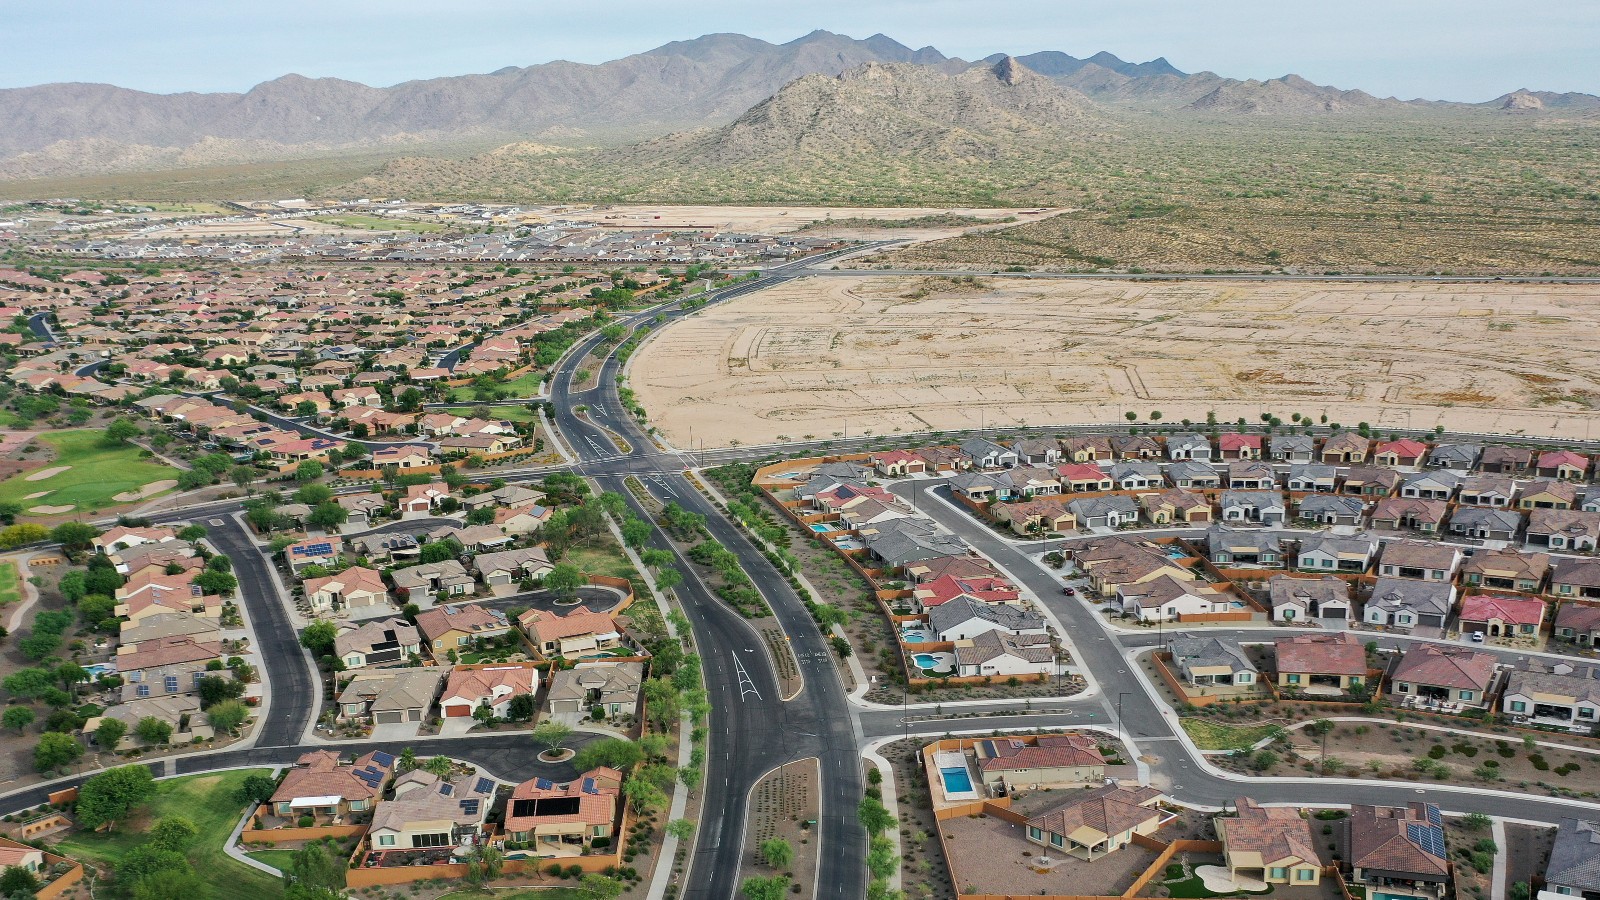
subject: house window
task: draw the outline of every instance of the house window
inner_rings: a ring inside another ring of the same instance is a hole
[[[1526,711],[1526,703],[1523,701],[1517,700],[1519,701],[1511,701],[1510,706],[1512,712],[1518,713],[1522,713]]]
[[[1397,693],[1405,694],[1410,692],[1410,684],[1401,682],[1403,683],[1397,683],[1396,688]]]
[[[1275,879],[1283,879],[1287,878],[1287,869],[1283,867],[1271,867],[1269,877]]]
[[[1300,684],[1300,674],[1289,674],[1286,676],[1288,684]]]
[[[1468,690],[1461,690],[1458,695],[1459,699],[1463,701],[1473,701],[1475,698],[1475,692]]]
[[[1400,614],[1395,617],[1396,624],[1407,625],[1412,623],[1412,618],[1410,614]]]
[[[464,646],[468,644],[469,637],[458,637],[457,642],[458,646]]]
[[[1055,846],[1060,847],[1064,846],[1064,840],[1062,836],[1057,834],[1050,834],[1050,843]]]
[[[1040,829],[1036,827],[1030,826],[1028,830],[1030,839],[1037,840],[1042,840],[1042,833]]]
[[[1525,634],[1530,634],[1534,632],[1534,625],[1524,624],[1520,626],[1521,632]]]
[[[202,680],[205,676],[205,672],[201,671],[197,671],[192,673],[191,672],[192,682],[192,686],[198,688]]]
[[[1578,708],[1578,718],[1585,719],[1594,719],[1596,716],[1596,712],[1595,708],[1583,707]]]
[[[1445,576],[1445,572],[1442,570],[1432,570],[1432,577],[1437,580],[1442,580]]]
[[[1253,683],[1253,673],[1245,672],[1238,674],[1236,678],[1236,684],[1249,684]]]
[[[394,846],[395,842],[395,836],[393,835],[386,834],[379,836],[378,841],[379,845],[386,847]]]
[[[429,848],[449,846],[450,842],[449,833],[433,833],[412,835],[412,848]]]
[[[1315,879],[1316,873],[1314,869],[1302,868],[1296,870],[1296,879],[1299,881],[1311,881]]]

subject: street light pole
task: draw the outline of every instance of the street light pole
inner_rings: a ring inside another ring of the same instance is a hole
[[[1126,744],[1125,727],[1123,723],[1122,708],[1122,698],[1132,692],[1119,692],[1117,702],[1117,714],[1119,734],[1119,742]]]

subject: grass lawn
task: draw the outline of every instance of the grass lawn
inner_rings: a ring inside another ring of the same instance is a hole
[[[48,443],[55,449],[55,458],[48,467],[71,466],[68,470],[37,481],[27,481],[25,473],[0,482],[0,501],[20,502],[25,509],[37,505],[60,506],[74,505],[81,510],[96,510],[117,504],[113,496],[128,491],[135,491],[152,482],[177,478],[178,470],[155,462],[139,458],[140,448],[130,446],[111,448],[100,444],[102,433],[99,429],[77,429],[41,435],[38,439]],[[27,501],[28,495],[49,490],[46,496]]]
[[[585,573],[631,579],[637,578],[638,574],[628,559],[613,542],[606,545],[576,545],[569,548],[561,561],[574,563]]]
[[[508,393],[507,399],[532,399],[538,396],[544,373],[537,370],[495,385],[496,389]],[[471,384],[450,389],[450,402],[469,403],[476,399],[475,389]]]
[[[1206,750],[1233,750],[1247,748],[1274,733],[1275,725],[1232,726],[1194,718],[1181,718],[1181,725],[1199,749]]]
[[[513,422],[526,423],[538,421],[538,414],[524,406],[491,406],[489,418],[493,420],[508,420]],[[462,405],[464,406],[448,407],[430,411],[443,412],[466,417],[473,417],[473,405]]]
[[[19,577],[15,563],[10,561],[0,562],[0,607],[20,600],[21,594]]]
[[[114,865],[127,851],[144,842],[146,825],[168,815],[182,815],[192,820],[200,835],[188,856],[196,871],[212,886],[212,900],[259,900],[283,895],[279,880],[226,856],[223,845],[245,810],[231,799],[232,792],[251,774],[271,775],[270,770],[257,768],[159,781],[156,797],[149,803],[145,814],[106,833],[72,833],[59,843],[60,850],[70,857],[85,861]]]
[[[251,851],[247,855],[251,858],[282,871],[288,871],[293,859],[295,851],[283,849]]]

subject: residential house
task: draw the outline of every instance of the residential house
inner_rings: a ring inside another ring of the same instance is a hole
[[[369,721],[374,724],[421,723],[437,697],[443,677],[441,668],[422,668],[368,669],[356,672],[337,695],[338,717],[339,721]]]
[[[1141,495],[1138,500],[1147,520],[1152,524],[1158,526],[1182,523],[1191,525],[1210,523],[1213,512],[1208,501],[1202,496],[1175,488],[1161,492]]]
[[[1570,510],[1578,506],[1579,487],[1569,482],[1548,480],[1534,480],[1523,486],[1517,501],[1517,508],[1525,510],[1545,509]]]
[[[1008,524],[1012,531],[1020,536],[1039,536],[1047,534],[1065,534],[1076,530],[1076,518],[1067,508],[1065,502],[1058,498],[994,504],[989,511],[997,523]]]
[[[1534,451],[1527,448],[1492,445],[1485,448],[1480,458],[1480,472],[1507,475],[1527,475],[1533,467]]]
[[[450,651],[463,652],[476,642],[489,638],[495,638],[509,633],[511,626],[503,611],[495,608],[473,604],[447,604],[420,611],[415,620],[426,645],[436,658],[442,658]]]
[[[1164,576],[1186,581],[1195,579],[1195,574],[1178,563],[1160,545],[1131,538],[1112,537],[1079,545],[1071,550],[1073,559],[1089,578],[1090,589],[1104,596],[1113,596],[1124,586],[1135,585]]]
[[[1115,483],[1107,470],[1093,463],[1066,463],[1057,466],[1055,470],[1058,482],[1064,492],[1087,492],[1110,491],[1115,489]]]
[[[304,584],[305,597],[315,613],[343,612],[388,604],[388,595],[381,574],[376,570],[359,566],[353,566],[334,575],[307,580]]]
[[[1447,582],[1452,579],[1461,558],[1459,549],[1446,545],[1415,541],[1390,541],[1383,545],[1378,568],[1378,575],[1431,582]]]
[[[1535,466],[1537,474],[1542,477],[1566,481],[1584,481],[1591,461],[1587,456],[1568,450],[1554,450],[1539,454]]]
[[[1463,585],[1494,590],[1507,590],[1530,594],[1539,592],[1550,569],[1550,557],[1543,553],[1524,553],[1511,550],[1480,549],[1462,562],[1461,569]]]
[[[1551,587],[1550,592],[1562,599],[1600,600],[1600,560],[1563,558],[1555,562],[1550,577]]]
[[[1274,490],[1277,486],[1276,472],[1270,464],[1257,460],[1236,460],[1229,463],[1227,486],[1235,490]]]
[[[1117,495],[1075,499],[1068,502],[1067,507],[1081,528],[1116,528],[1137,523],[1139,512],[1139,505],[1135,498]]]
[[[1548,895],[1571,896],[1592,900],[1600,897],[1600,840],[1600,822],[1565,817],[1560,823],[1544,872],[1545,888],[1538,893],[1541,900]]]
[[[136,547],[177,541],[176,534],[172,528],[164,527],[131,527],[118,525],[108,529],[91,540],[91,544],[96,550],[109,555],[125,550]]]
[[[1446,850],[1442,814],[1437,806],[1431,803],[1416,802],[1398,807],[1353,804],[1349,815],[1341,824],[1347,857],[1343,862],[1348,871],[1347,882],[1377,900],[1379,895],[1390,900],[1442,900],[1448,890],[1451,868]]]
[[[1270,526],[1283,524],[1286,518],[1286,510],[1282,495],[1275,491],[1239,491],[1229,490],[1222,493],[1219,500],[1222,522],[1258,524]]]
[[[1526,534],[1529,545],[1548,547],[1553,550],[1594,551],[1600,539],[1600,513],[1589,513],[1578,510],[1537,509],[1530,513]]]
[[[343,550],[343,541],[337,536],[327,536],[318,538],[311,538],[291,544],[284,548],[283,553],[292,573],[296,574],[309,565],[331,566],[337,564]]]
[[[1202,434],[1190,432],[1170,436],[1166,442],[1166,450],[1169,459],[1173,461],[1188,461],[1204,463],[1212,462],[1213,450],[1210,440]]]
[[[914,611],[919,614],[960,599],[969,599],[982,604],[1000,604],[1021,605],[1020,591],[1008,581],[995,575],[981,575],[973,577],[965,577],[954,575],[943,575],[929,582],[915,585],[911,605]]]
[[[1216,489],[1221,487],[1221,475],[1209,465],[1201,462],[1177,462],[1170,465],[1167,470],[1167,479],[1177,488],[1191,490]]]
[[[1054,465],[1061,459],[1061,449],[1059,443],[1052,439],[1031,438],[1017,441],[1010,448],[1017,453],[1020,462],[1029,465]]]
[[[975,471],[970,471],[953,476],[948,482],[950,489],[975,502],[980,503],[1013,499],[1011,483],[993,474]]]
[[[1584,494],[1580,502],[1579,508],[1586,512],[1600,512],[1600,487],[1590,487]]]
[[[1077,463],[1114,459],[1110,439],[1104,435],[1081,435],[1063,439],[1062,444],[1065,460]]]
[[[1040,634],[1024,634],[1014,635],[992,630],[980,633],[976,637],[955,642],[954,647],[958,675],[963,677],[988,676],[1051,675],[1057,672],[1056,652],[1049,636]]]
[[[1347,471],[1341,486],[1341,493],[1372,498],[1381,498],[1391,496],[1401,479],[1401,474],[1391,469],[1366,466],[1357,466]]]
[[[1482,445],[1458,443],[1450,443],[1437,445],[1429,452],[1425,464],[1431,468],[1465,471],[1470,471],[1477,463],[1484,449]]]
[[[106,720],[114,719],[126,725],[126,731],[114,747],[99,747],[104,751],[138,750],[146,745],[136,733],[137,725],[146,718],[153,718],[171,727],[171,735],[167,743],[172,746],[181,746],[212,739],[216,734],[202,713],[198,695],[171,695],[123,702],[107,706],[103,712],[84,721],[81,730],[85,735],[93,735]]]
[[[1600,669],[1594,665],[1563,662],[1552,664],[1537,660],[1527,663],[1527,668],[1512,669],[1508,674],[1500,703],[1500,713],[1513,723],[1541,727],[1563,728],[1586,734],[1591,733],[1600,722]]]
[[[1169,649],[1178,674],[1188,683],[1197,687],[1220,686],[1246,686],[1255,685],[1259,673],[1236,641],[1207,635],[1177,634],[1170,640]]]
[[[936,474],[948,474],[964,470],[970,466],[970,462],[957,447],[938,446],[922,448],[912,451],[925,462],[927,471]]]
[[[1273,620],[1282,623],[1293,623],[1321,620],[1336,622],[1349,622],[1353,608],[1348,581],[1331,576],[1323,576],[1319,578],[1299,578],[1286,575],[1277,575],[1267,580]]]
[[[446,780],[420,767],[395,778],[391,798],[378,803],[366,836],[369,849],[381,855],[387,852],[437,848],[456,848],[478,844],[486,837],[485,822],[495,801],[496,781],[476,774]]]
[[[1354,432],[1342,431],[1333,435],[1324,441],[1321,452],[1321,462],[1332,465],[1358,465],[1366,463],[1370,441]]]
[[[1051,469],[1025,466],[1017,466],[995,476],[1009,487],[1009,496],[1024,498],[1059,494],[1062,486]],[[892,494],[887,500],[894,501]],[[1155,475],[1159,480],[1159,469]]]
[[[1459,504],[1500,508],[1508,508],[1513,506],[1516,493],[1515,481],[1509,476],[1493,474],[1466,475],[1459,486],[1458,500]]]
[[[888,568],[901,568],[920,562],[950,556],[965,556],[971,550],[961,539],[937,530],[931,523],[918,519],[900,519],[878,523],[858,531],[858,535],[868,551]]]
[[[231,669],[211,670],[207,666],[220,656],[213,654],[206,658],[185,659],[160,665],[149,665],[149,661],[133,659],[128,663],[139,667],[120,671],[124,681],[120,689],[120,698],[124,703],[134,700],[191,695],[198,693],[201,681],[209,675],[232,678]],[[204,652],[189,654],[189,648],[180,648],[180,654],[206,657]],[[119,669],[123,661],[119,656]]]
[[[1337,489],[1337,468],[1329,465],[1312,463],[1291,466],[1286,481],[1288,491],[1300,493],[1334,493]]]
[[[1172,818],[1158,807],[1165,798],[1159,789],[1152,787],[1129,787],[1113,784],[1087,790],[1069,791],[1063,799],[1043,812],[1027,820],[1025,828],[1026,839],[1031,843],[1087,861],[1099,859],[1132,843],[1135,834],[1149,836]]]
[[[1332,633],[1308,633],[1278,639],[1274,642],[1277,683],[1282,688],[1309,693],[1345,694],[1366,685],[1368,668],[1365,646],[1355,635],[1346,630]]]
[[[612,615],[578,608],[563,616],[551,612],[531,609],[518,616],[518,624],[527,634],[536,653],[546,659],[577,659],[586,656],[599,656],[619,646],[622,638],[621,630]]]
[[[368,492],[359,494],[347,494],[339,495],[334,498],[335,502],[349,514],[345,527],[359,529],[371,526],[375,517],[380,516],[383,511],[387,509],[387,503],[379,492]]]
[[[633,715],[638,705],[644,670],[641,662],[585,662],[572,669],[557,671],[550,675],[548,697],[549,717],[570,725],[576,725],[591,717],[591,710],[600,710],[603,717],[615,718]]]
[[[413,535],[397,532],[386,532],[366,535],[353,539],[352,544],[357,555],[375,563],[395,563],[418,559],[421,553],[421,546]]]
[[[421,654],[421,640],[417,628],[405,619],[397,616],[342,624],[335,640],[335,656],[344,663],[347,671],[374,666],[404,663]]]
[[[535,503],[530,503],[517,506],[504,507],[496,510],[493,524],[505,534],[513,536],[531,534],[541,527],[551,518],[553,510]]]
[[[451,669],[439,701],[441,716],[445,718],[472,717],[480,707],[488,707],[496,717],[505,718],[509,715],[509,705],[515,696],[536,694],[539,684],[539,673],[532,663],[492,663],[475,665],[458,665]]]
[[[514,585],[525,579],[540,580],[554,568],[543,547],[529,547],[477,554],[473,559],[472,568],[490,588]]]
[[[1284,559],[1281,540],[1275,533],[1255,530],[1241,530],[1214,523],[1207,531],[1208,554],[1211,561],[1219,567],[1236,568],[1276,568],[1282,566]]]
[[[1514,510],[1472,506],[1458,506],[1449,518],[1448,529],[1450,534],[1485,540],[1512,541],[1522,526],[1522,515]]]
[[[1258,460],[1262,459],[1263,441],[1261,435],[1254,435],[1226,432],[1219,435],[1218,444],[1220,458],[1226,460]]]
[[[385,446],[374,450],[372,455],[373,467],[380,469],[391,466],[401,470],[407,470],[430,466],[435,462],[430,452],[426,447],[414,445],[405,445],[401,446]]]
[[[1117,490],[1144,490],[1163,487],[1164,481],[1160,466],[1153,462],[1142,460],[1130,460],[1116,463],[1110,469],[1109,473]]]
[[[1473,595],[1463,598],[1459,620],[1459,630],[1465,634],[1480,633],[1490,638],[1503,637],[1515,637],[1536,638],[1541,631],[1546,611],[1546,604],[1542,599],[1485,595]]]
[[[404,497],[399,501],[398,506],[402,514],[408,516],[420,516],[428,514],[450,496],[449,488],[442,482],[435,482],[427,484],[408,485]]]
[[[1584,646],[1596,646],[1600,641],[1600,606],[1595,606],[1563,601],[1560,605],[1554,621],[1553,632],[1558,639]]]
[[[1486,706],[1497,672],[1497,658],[1493,654],[1468,648],[1421,643],[1414,644],[1403,654],[1389,674],[1390,694],[1408,705],[1423,705],[1442,708],[1449,711],[1465,708],[1482,708]]]
[[[1099,749],[1097,740],[1092,735],[1075,733],[1004,738],[987,738],[976,741],[973,747],[977,770],[983,783],[993,788],[1037,790],[1042,788],[1071,787],[1103,783],[1105,760]]]
[[[1143,435],[1122,435],[1111,437],[1114,459],[1128,460],[1132,459],[1149,460],[1159,458],[1162,454],[1162,447],[1155,439]]]
[[[1359,525],[1365,513],[1366,505],[1360,498],[1342,495],[1320,494],[1308,494],[1299,499],[1297,505],[1297,519],[1325,525],[1343,525],[1350,526]]]
[[[519,485],[507,485],[503,487],[473,495],[462,500],[462,506],[469,511],[488,506],[498,506],[515,507],[538,502],[542,495]]]
[[[1016,451],[988,439],[975,437],[962,442],[959,447],[970,461],[973,468],[984,469],[1010,468],[1019,464],[1020,458]]]
[[[476,588],[476,581],[459,560],[449,559],[440,562],[426,563],[395,570],[390,573],[397,590],[402,598],[420,597],[442,593],[448,596],[462,596],[472,593]]]
[[[1235,801],[1236,814],[1232,816],[1215,815],[1213,822],[1222,844],[1225,863],[1230,874],[1236,881],[1248,878],[1272,884],[1306,888],[1320,884],[1323,865],[1317,851],[1311,823],[1298,807],[1263,807],[1251,799],[1241,797]]]
[[[1146,581],[1118,586],[1114,594],[1117,604],[1125,615],[1132,615],[1143,622],[1180,620],[1181,616],[1235,611],[1230,596],[1216,591],[1198,580],[1182,580],[1165,573]]]
[[[1456,588],[1448,582],[1426,582],[1385,576],[1374,584],[1372,593],[1364,605],[1362,620],[1367,623],[1407,630],[1418,628],[1442,629],[1454,607]]]
[[[1292,434],[1272,435],[1269,441],[1269,455],[1271,460],[1278,463],[1295,465],[1310,463],[1316,458],[1314,440],[1308,435]]]
[[[373,751],[358,757],[350,764],[343,764],[337,750],[318,750],[303,754],[285,774],[267,803],[274,815],[288,820],[310,815],[325,824],[350,824],[358,815],[365,817],[383,795],[385,785],[392,774],[396,758],[387,752]]]
[[[985,632],[998,630],[1012,635],[1031,634],[1048,636],[1049,632],[1045,619],[1040,615],[1017,605],[998,603],[986,603],[966,597],[961,597],[931,608],[928,613],[929,627],[939,641],[956,641],[970,639]]]
[[[622,774],[614,769],[601,767],[583,773],[571,782],[562,785],[540,776],[516,786],[506,807],[504,829],[507,840],[528,845],[530,851],[541,856],[557,856],[556,848],[567,848],[560,855],[571,855],[591,846],[596,839],[603,838],[609,842],[616,838],[615,828],[620,817]]]
[[[1447,501],[1452,497],[1460,485],[1462,478],[1450,472],[1434,471],[1425,471],[1405,475],[1401,480],[1399,487],[1399,496],[1406,498]]]
[[[914,451],[902,450],[892,450],[873,454],[868,460],[880,476],[887,478],[901,478],[924,473],[928,467],[926,461]],[[1058,455],[1059,451],[1054,442],[1047,442],[1050,450]],[[1029,463],[1036,462],[1030,458]]]
[[[1427,444],[1413,439],[1399,439],[1380,443],[1373,452],[1372,456],[1374,463],[1381,466],[1402,467],[1412,467],[1420,465],[1428,451]]]

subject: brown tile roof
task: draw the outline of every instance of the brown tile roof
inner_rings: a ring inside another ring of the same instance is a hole
[[[1354,867],[1423,876],[1431,880],[1442,880],[1448,875],[1449,867],[1447,860],[1424,849],[1421,839],[1425,833],[1440,827],[1436,821],[1437,809],[1424,804],[1413,804],[1406,807],[1380,807],[1355,804],[1347,821],[1350,862]],[[1442,833],[1438,837],[1442,846]]]
[[[1134,828],[1161,814],[1151,806],[1163,796],[1159,790],[1149,786],[1132,788],[1116,785],[1108,785],[1100,788],[1078,792],[1051,809],[1028,820],[1027,825],[1051,833],[1066,836],[1086,827],[1105,836],[1116,835]]]
[[[1485,690],[1492,680],[1496,667],[1496,657],[1491,654],[1460,647],[1441,647],[1431,644],[1417,644],[1407,651],[1394,671],[1392,681],[1413,683],[1433,686]]]
[[[990,755],[981,761],[980,768],[985,771],[1011,771],[1028,769],[1103,766],[1105,762],[1096,742],[1086,735],[1041,735],[1032,746],[1019,739],[997,739],[983,742]]]
[[[1250,798],[1239,798],[1236,802],[1238,817],[1216,819],[1215,824],[1230,855],[1236,852],[1255,852],[1260,854],[1262,862],[1272,864],[1292,857],[1304,862],[1320,865],[1310,822],[1302,817],[1298,808],[1286,807],[1262,807]]]
[[[1280,639],[1275,642],[1278,672],[1336,675],[1365,675],[1367,671],[1365,647],[1354,636],[1345,631],[1332,634],[1306,634]]]
[[[295,767],[289,770],[271,798],[271,802],[290,801],[299,798],[337,796],[346,801],[378,799],[382,794],[382,785],[390,773],[393,757],[383,756],[388,762],[381,764],[375,758],[375,752],[358,757],[352,765],[340,765],[338,751],[322,750],[308,753],[300,757]],[[355,774],[367,768],[379,772],[384,776],[372,783],[373,779],[364,780]]]

